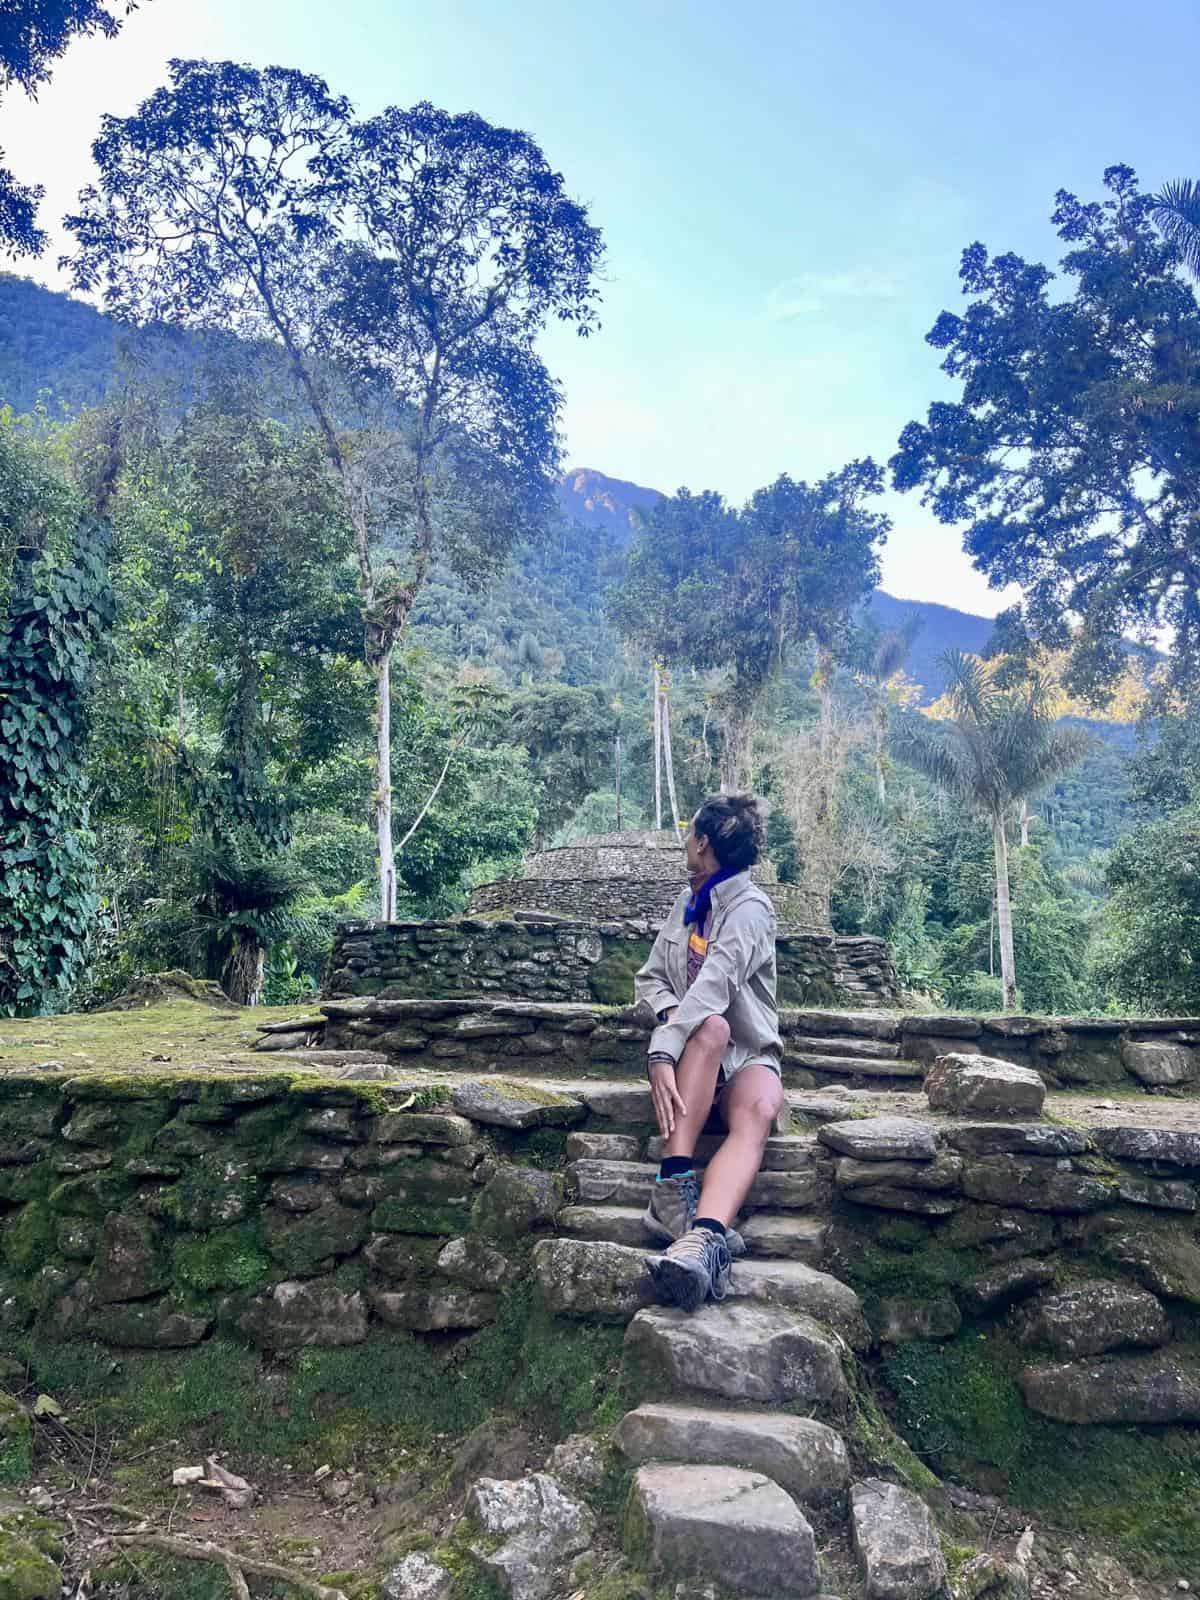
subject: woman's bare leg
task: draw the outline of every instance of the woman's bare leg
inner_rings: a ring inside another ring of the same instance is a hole
[[[663,1150],[664,1157],[694,1155],[696,1146],[712,1107],[721,1061],[729,1041],[729,1027],[723,1016],[714,1015],[706,1019],[692,1034],[676,1066],[676,1086],[686,1109],[675,1113],[675,1122]]]
[[[705,1170],[698,1214],[731,1227],[759,1171],[765,1145],[784,1102],[780,1077],[766,1066],[754,1063],[738,1072],[722,1093],[720,1110],[729,1132]]]

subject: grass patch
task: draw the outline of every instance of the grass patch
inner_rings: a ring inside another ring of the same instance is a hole
[[[911,1344],[899,1347],[885,1364],[902,1428],[912,1445],[940,1470],[970,1478],[983,1467],[1002,1473],[1011,1498],[1059,1524],[1110,1540],[1133,1563],[1155,1578],[1200,1571],[1200,1505],[1195,1494],[1200,1466],[1200,1434],[1184,1428],[1090,1427],[1064,1425],[1036,1415],[1025,1406],[1015,1378],[1027,1359],[999,1334],[972,1333],[948,1345]]]

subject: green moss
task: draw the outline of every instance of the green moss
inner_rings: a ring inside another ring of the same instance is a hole
[[[0,1593],[8,1600],[58,1600],[62,1592],[62,1577],[56,1564],[31,1541],[12,1529],[0,1529]]]
[[[898,1434],[880,1407],[861,1369],[852,1361],[846,1364],[852,1426],[850,1434],[854,1450],[870,1471],[892,1476],[918,1494],[927,1494],[939,1487],[937,1477]]]
[[[1113,1542],[1131,1564],[1158,1578],[1200,1570],[1200,1517],[1194,1492],[1200,1467],[1200,1438],[1195,1430],[1068,1426],[1038,1416],[1026,1408],[1015,1379],[1026,1358],[999,1333],[971,1333],[945,1346],[915,1344],[899,1347],[886,1364],[902,1427],[915,1448],[941,1469],[969,1479],[982,1471],[1002,1474],[1007,1495],[1024,1508],[1052,1515],[1055,1522]]]
[[[598,1003],[609,1006],[622,1006],[633,1004],[635,974],[647,959],[651,946],[649,940],[620,941],[589,969],[588,982],[591,994]]]
[[[103,1592],[119,1594],[126,1600],[205,1600],[228,1600],[232,1592],[228,1578],[222,1568],[210,1562],[174,1560],[157,1552],[130,1550],[95,1570],[95,1575]],[[257,1585],[254,1592],[264,1600],[296,1600],[297,1592],[293,1587],[270,1582],[267,1586]]]
[[[35,1273],[56,1255],[56,1219],[46,1204],[41,1201],[31,1201],[14,1217],[5,1224],[3,1235],[3,1257],[8,1266],[25,1275]]]
[[[376,1207],[372,1215],[372,1226],[378,1231],[452,1237],[463,1234],[471,1227],[471,1208],[469,1203],[442,1205],[410,1202],[396,1197],[384,1197]]]
[[[265,1279],[271,1269],[271,1262],[257,1227],[241,1224],[207,1233],[181,1237],[175,1243],[173,1277],[188,1288],[203,1292],[218,1289],[244,1289],[254,1287]]]
[[[545,1170],[552,1170],[562,1166],[565,1162],[566,1141],[568,1136],[565,1130],[553,1128],[535,1129],[515,1152],[518,1159],[522,1157],[530,1164]]]
[[[24,1407],[12,1396],[0,1392],[0,1484],[14,1485],[26,1482],[32,1474],[32,1422]]]

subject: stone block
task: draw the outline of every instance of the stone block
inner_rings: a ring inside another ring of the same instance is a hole
[[[1084,1154],[1090,1147],[1090,1136],[1083,1130],[1051,1122],[1018,1123],[978,1122],[946,1128],[942,1136],[943,1142],[955,1150],[970,1155],[1025,1154],[1060,1157]]]
[[[566,1137],[566,1153],[568,1160],[597,1160],[640,1161],[642,1154],[642,1142],[637,1136],[583,1132],[573,1132]]]
[[[840,1279],[797,1261],[735,1261],[731,1277],[730,1294],[734,1300],[750,1300],[803,1313],[840,1335],[854,1348],[865,1349],[871,1342],[858,1293]]]
[[[646,1251],[612,1243],[565,1239],[546,1239],[534,1246],[533,1268],[543,1299],[553,1313],[602,1322],[626,1323],[638,1310],[655,1302],[654,1284],[646,1268]]]
[[[270,1350],[287,1350],[312,1346],[333,1347],[363,1344],[367,1335],[367,1308],[360,1292],[345,1292],[329,1281],[285,1281],[257,1294],[225,1302],[220,1309],[220,1319],[229,1323],[255,1346]]]
[[[168,1300],[98,1307],[89,1320],[89,1331],[103,1342],[121,1347],[155,1349],[185,1348],[199,1344],[212,1327],[212,1317],[202,1314],[194,1314]]]
[[[863,1161],[932,1160],[937,1152],[937,1129],[935,1124],[923,1120],[896,1116],[880,1116],[824,1124],[818,1131],[817,1137],[822,1144],[842,1155],[851,1156]]]
[[[1084,1213],[1097,1210],[1112,1203],[1114,1193],[1102,1180],[1074,1170],[1068,1160],[1039,1157],[993,1156],[966,1161],[962,1176],[962,1190],[972,1198],[997,1205],[1051,1212]]]
[[[1200,1131],[1132,1126],[1097,1128],[1093,1136],[1096,1143],[1115,1159],[1164,1164],[1188,1168],[1200,1168]]]
[[[1175,1226],[1164,1228],[1119,1229],[1102,1235],[1097,1242],[1098,1251],[1105,1259],[1126,1268],[1151,1292],[1195,1306],[1200,1306],[1200,1243],[1191,1232]]]
[[[873,1319],[880,1340],[887,1343],[901,1343],[913,1340],[938,1341],[953,1337],[960,1330],[962,1319],[957,1304],[949,1294],[932,1294],[919,1299],[901,1296],[887,1298],[881,1301]]]
[[[575,1097],[525,1085],[497,1081],[461,1083],[454,1091],[453,1104],[456,1111],[473,1122],[515,1129],[525,1129],[543,1126],[568,1126],[583,1119],[586,1114],[585,1105]]]
[[[437,1237],[408,1238],[402,1234],[375,1234],[366,1244],[364,1255],[370,1266],[384,1277],[399,1281],[409,1281],[430,1275],[443,1244]]]
[[[520,1268],[506,1256],[477,1238],[469,1236],[452,1240],[441,1249],[437,1256],[437,1268],[440,1273],[480,1291],[497,1291],[515,1281],[520,1274]]]
[[[498,1238],[511,1239],[521,1238],[537,1229],[552,1225],[564,1199],[565,1183],[560,1174],[529,1167],[505,1164],[498,1167],[478,1196],[473,1212],[477,1229]]]
[[[927,1507],[916,1495],[897,1485],[874,1478],[855,1483],[851,1489],[851,1529],[854,1546],[861,1562],[865,1579],[865,1600],[930,1600],[941,1592],[947,1578],[947,1569],[934,1523]]]
[[[967,1116],[1040,1117],[1045,1099],[1046,1089],[1043,1079],[1032,1069],[983,1055],[948,1053],[938,1057],[926,1077],[925,1092],[931,1109]]]
[[[1036,1259],[1020,1257],[1002,1264],[966,1282],[959,1292],[967,1310],[975,1315],[997,1312],[1025,1298],[1036,1290],[1053,1282],[1054,1270],[1050,1263]]]
[[[960,1157],[942,1154],[931,1161],[894,1162],[865,1161],[850,1157],[839,1158],[835,1171],[835,1186],[853,1199],[855,1191],[866,1186],[893,1185],[903,1188],[943,1192],[958,1188],[963,1163]]]
[[[1081,1363],[1059,1363],[1031,1366],[1020,1374],[1019,1383],[1027,1405],[1036,1412],[1062,1422],[1085,1425],[1116,1424],[1161,1425],[1200,1421],[1200,1372],[1165,1350],[1150,1355],[1112,1356]]]
[[[833,1429],[816,1420],[775,1412],[715,1410],[678,1404],[646,1403],[625,1415],[613,1435],[618,1448],[631,1462],[701,1462],[746,1468],[769,1477],[803,1504],[818,1504],[836,1498],[849,1484],[849,1458],[843,1438]]]
[[[561,1587],[560,1575],[565,1563],[592,1546],[596,1521],[588,1508],[566,1492],[559,1480],[543,1472],[517,1480],[480,1479],[471,1489],[467,1504],[490,1541],[474,1550],[477,1559],[513,1600],[550,1600],[554,1594],[568,1592]]]
[[[328,1269],[336,1260],[354,1253],[364,1241],[369,1231],[368,1217],[363,1211],[345,1206],[333,1199],[320,1206],[298,1216],[268,1208],[263,1215],[263,1230],[268,1251],[281,1270],[290,1277],[308,1277]]]
[[[421,1552],[412,1552],[384,1575],[380,1588],[380,1600],[453,1600],[455,1589],[454,1579],[448,1570]]]
[[[166,1287],[169,1280],[169,1266],[162,1247],[161,1230],[149,1217],[119,1211],[105,1218],[101,1226],[96,1255],[95,1294],[101,1304],[142,1299]]]
[[[846,1387],[842,1365],[843,1341],[808,1317],[770,1307],[738,1302],[704,1306],[692,1315],[673,1308],[653,1307],[637,1312],[625,1335],[624,1367],[637,1390],[662,1393],[665,1386],[678,1391],[716,1395],[727,1399],[781,1405],[794,1401],[821,1406],[843,1399]]]
[[[675,1577],[714,1580],[737,1594],[813,1598],[821,1588],[813,1531],[789,1495],[765,1475],[731,1467],[657,1464],[641,1467],[636,1474],[630,1511],[631,1531],[652,1572]]]
[[[1192,1083],[1200,1076],[1200,1058],[1195,1050],[1183,1044],[1160,1041],[1137,1042],[1126,1039],[1121,1044],[1122,1061],[1127,1070],[1142,1082],[1152,1087],[1175,1087]]]
[[[444,1331],[482,1327],[495,1320],[499,1303],[497,1295],[466,1290],[441,1290],[423,1286],[417,1288],[390,1290],[373,1289],[368,1293],[371,1310],[386,1325],[418,1332]]]
[[[1019,1343],[1028,1347],[1048,1349],[1067,1357],[1093,1356],[1125,1347],[1157,1348],[1167,1342],[1171,1332],[1163,1308],[1153,1294],[1125,1283],[1096,1280],[1079,1284],[1064,1292],[1040,1298],[1019,1315],[1016,1331]]]
[[[745,1219],[738,1228],[750,1254],[800,1261],[811,1266],[818,1266],[823,1259],[830,1225],[826,1220],[815,1216],[784,1215],[759,1212]]]
[[[1057,1242],[1057,1226],[1052,1216],[988,1205],[969,1205],[957,1214],[946,1226],[940,1237],[947,1246],[957,1249],[982,1250],[996,1263],[1050,1251]]]

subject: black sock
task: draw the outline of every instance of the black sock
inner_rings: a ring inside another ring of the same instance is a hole
[[[693,1170],[693,1157],[671,1156],[663,1159],[660,1166],[659,1179],[668,1179],[677,1177]]]
[[[702,1228],[712,1232],[723,1238],[726,1234],[726,1226],[714,1219],[705,1217],[696,1217],[693,1228]]]

